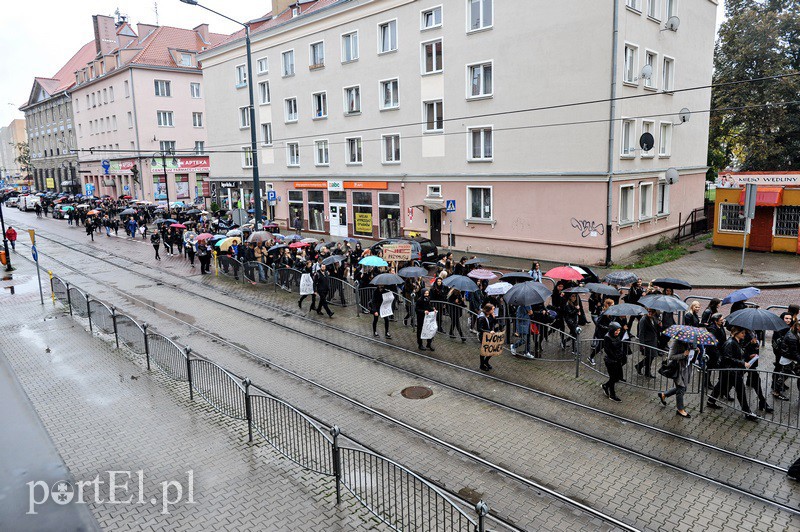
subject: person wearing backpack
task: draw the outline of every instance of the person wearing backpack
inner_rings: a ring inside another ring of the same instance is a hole
[[[158,232],[153,232],[150,238],[150,242],[153,247],[155,251],[155,260],[160,261],[161,259],[159,254],[160,242],[160,236]]]

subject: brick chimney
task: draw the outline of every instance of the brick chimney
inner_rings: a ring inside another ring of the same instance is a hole
[[[137,33],[140,40],[145,38],[154,30],[158,29],[157,25],[138,23],[137,26]]]
[[[204,43],[210,44],[209,27],[208,23],[204,23],[192,29],[199,34]]]
[[[106,55],[118,46],[116,35],[116,24],[113,17],[100,15],[93,15],[93,22],[96,50],[99,54]]]
[[[281,13],[287,9],[291,6],[297,3],[297,0],[272,0],[273,10],[272,8],[272,13],[274,17],[278,16]]]

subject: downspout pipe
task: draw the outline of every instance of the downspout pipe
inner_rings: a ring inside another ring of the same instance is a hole
[[[611,64],[611,79],[608,146],[607,191],[606,242],[605,266],[610,266],[612,259],[612,216],[613,194],[614,156],[616,121],[616,110],[618,62],[619,6],[620,0],[613,0],[613,22]]]

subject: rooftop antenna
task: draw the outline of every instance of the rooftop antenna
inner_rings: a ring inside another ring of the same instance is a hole
[[[160,25],[159,24],[158,6],[158,2],[157,1],[152,5],[155,7],[153,7],[156,19],[156,26]]]

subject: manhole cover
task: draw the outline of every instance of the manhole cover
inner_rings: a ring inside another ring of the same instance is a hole
[[[433,394],[432,390],[426,387],[418,386],[412,386],[406,388],[401,391],[401,395],[406,398],[411,399],[424,399],[429,397]]]

